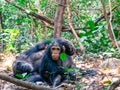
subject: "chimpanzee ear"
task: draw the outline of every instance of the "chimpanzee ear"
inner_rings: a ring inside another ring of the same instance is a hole
[[[62,43],[62,44],[65,48],[65,53],[69,55],[73,55],[75,51],[74,45],[73,45],[71,41],[70,43],[70,41],[65,39]]]
[[[65,52],[66,49],[64,45],[61,47],[63,48],[63,52]]]
[[[63,45],[65,49],[64,49],[66,54],[71,55],[73,55],[75,51],[74,45],[72,44],[73,43],[68,40],[63,38],[56,38],[55,41],[58,42],[58,43]]]

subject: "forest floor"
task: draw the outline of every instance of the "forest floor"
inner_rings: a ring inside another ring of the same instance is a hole
[[[82,76],[79,74],[77,74],[77,80],[72,82],[62,83],[60,86],[56,87],[59,90],[109,90],[108,88],[110,87],[112,83],[120,78],[120,59],[111,57],[103,58],[103,53],[102,55],[86,54],[84,57],[80,55],[77,55],[73,56],[74,61],[77,67],[83,69],[87,69],[96,70],[98,74],[94,75],[88,74],[84,76]],[[11,66],[13,61],[15,60],[15,55],[11,54],[1,54],[0,52],[0,73],[5,73],[9,75],[12,74]],[[2,80],[0,80],[0,90],[29,90],[31,89],[26,89],[15,85],[6,81]],[[120,90],[120,87],[118,87],[114,90]]]

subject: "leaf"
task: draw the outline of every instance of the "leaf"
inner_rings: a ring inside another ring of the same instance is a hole
[[[82,86],[82,85],[78,83],[77,85],[76,83],[76,87],[80,89]]]
[[[120,2],[120,0],[116,0],[119,2]]]
[[[88,20],[90,21],[87,21],[87,23],[90,27],[91,30],[94,30],[95,26],[94,22],[92,20]]]
[[[104,0],[105,5],[108,1],[109,0]]]
[[[26,80],[30,75],[31,74],[27,74],[24,78]]]
[[[106,84],[106,83],[110,85],[113,83],[108,79],[104,80],[103,83]]]
[[[67,56],[66,53],[61,53],[60,56],[61,61],[62,60],[66,60]]]
[[[42,8],[46,6],[48,1],[46,0],[41,0],[40,5]]]
[[[104,89],[103,87],[103,90],[107,90],[109,89],[105,87]]]
[[[23,75],[21,74],[16,74],[15,76],[19,78],[23,78]]]
[[[21,73],[14,75],[17,77],[25,80],[26,79],[31,75],[26,73],[20,74]]]
[[[106,82],[110,85],[112,85],[112,82],[110,81]]]

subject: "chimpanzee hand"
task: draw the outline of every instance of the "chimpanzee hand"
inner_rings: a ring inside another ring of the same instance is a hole
[[[57,72],[57,73],[63,75],[66,71],[62,68],[64,67],[58,67]]]
[[[72,70],[70,70],[69,73],[70,80],[76,80],[76,75],[74,71]]]
[[[15,62],[13,65],[14,69],[13,67],[13,70],[15,74],[20,73],[28,72],[28,73],[33,71],[33,68],[31,64],[24,62]],[[14,64],[15,64],[15,65],[14,66]]]

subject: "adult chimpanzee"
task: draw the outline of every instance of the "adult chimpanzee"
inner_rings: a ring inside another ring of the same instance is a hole
[[[54,87],[58,85],[64,80],[66,79],[66,72],[69,74],[67,75],[71,75],[69,76],[73,78],[71,79],[75,79],[75,73],[72,71],[67,72],[67,71],[64,70],[64,67],[71,68],[69,67],[74,67],[74,64],[72,60],[71,55],[75,54],[74,53],[74,48],[73,44],[69,41],[65,39],[61,38],[56,38],[53,42],[53,43],[48,46],[41,60],[40,66],[39,68],[39,72],[41,77],[43,81],[45,81],[49,84],[50,84]],[[61,57],[65,57],[64,60],[62,60],[63,58]]]
[[[29,81],[33,82],[38,80],[39,82],[40,75],[38,75],[38,70],[40,62],[40,58],[42,57],[47,46],[49,45],[50,41],[48,40],[44,41],[41,41],[43,42],[37,44],[33,47],[21,53],[17,56],[16,55],[16,60],[14,61],[12,66],[14,75],[15,77],[19,78],[21,78],[16,75],[26,73],[30,75],[28,79],[26,80]]]

